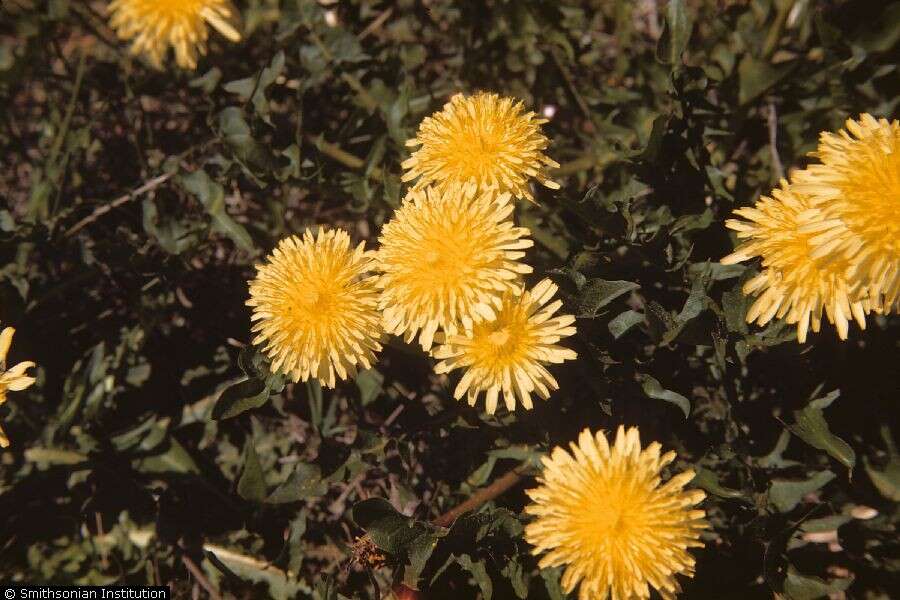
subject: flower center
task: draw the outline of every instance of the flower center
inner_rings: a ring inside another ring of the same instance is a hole
[[[504,327],[504,328],[495,331],[488,336],[488,341],[492,344],[496,346],[502,346],[508,343],[511,337],[511,334],[508,329]]]
[[[305,304],[311,307],[315,307],[320,304],[323,299],[322,294],[318,290],[310,289],[304,291],[301,296],[301,301]]]

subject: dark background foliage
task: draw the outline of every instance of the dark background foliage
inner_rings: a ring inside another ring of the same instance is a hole
[[[541,452],[574,439],[580,429],[640,425],[642,438],[679,451],[675,469],[696,468],[711,525],[685,598],[888,598],[898,593],[897,507],[900,467],[892,436],[896,433],[898,322],[876,316],[841,344],[830,326],[801,347],[784,325],[746,326],[740,286],[758,268],[716,264],[735,244],[723,220],[773,187],[784,170],[805,164],[821,130],[835,130],[861,112],[897,117],[900,4],[896,2],[790,0],[622,1],[252,0],[243,1],[246,42],[229,46],[216,36],[197,73],[152,70],[128,56],[104,22],[104,2],[5,0],[0,26],[0,319],[18,330],[11,359],[37,361],[39,383],[0,408],[13,447],[0,455],[0,578],[18,582],[171,584],[185,598],[200,584],[234,597],[376,598],[403,580],[429,598],[561,598],[558,569],[539,572],[520,534],[529,478]],[[567,310],[578,315],[577,361],[556,369],[562,389],[532,411],[490,417],[451,398],[453,380],[431,375],[431,359],[392,339],[376,368],[332,391],[277,381],[250,347],[246,280],[279,238],[320,224],[344,227],[371,246],[403,195],[399,166],[416,126],[455,92],[480,89],[516,96],[546,116],[561,191],[535,190],[539,205],[519,205],[516,219],[533,230],[535,279],[550,274],[563,288]],[[447,530],[427,523],[523,462],[523,482]]]

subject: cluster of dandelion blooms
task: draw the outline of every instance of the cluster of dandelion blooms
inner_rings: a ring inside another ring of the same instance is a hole
[[[198,57],[206,53],[208,34],[207,23],[232,42],[241,41],[239,12],[230,0],[114,0],[109,4],[110,25],[122,40],[131,40],[131,53],[144,55],[155,68],[162,69],[169,49],[173,48],[178,66],[185,69],[196,70]]]
[[[559,185],[547,177],[546,170],[560,166],[543,153],[550,141],[541,133],[540,126],[547,121],[539,118],[532,112],[525,112],[523,104],[510,98],[504,98],[492,93],[481,92],[472,96],[456,95],[437,113],[423,120],[415,138],[407,142],[408,146],[419,148],[402,165],[406,172],[402,181],[416,180],[414,189],[422,189],[430,185],[443,189],[459,186],[483,190],[490,189],[511,193],[514,197],[534,201],[528,186],[532,177],[548,188],[558,189]]]
[[[471,323],[459,334],[446,336],[443,344],[434,351],[434,357],[442,361],[435,366],[436,373],[447,373],[455,369],[464,369],[464,373],[455,389],[454,396],[459,400],[465,395],[469,404],[474,405],[481,392],[486,392],[486,413],[495,413],[501,391],[506,408],[511,411],[516,408],[516,399],[526,409],[532,409],[531,394],[536,392],[543,400],[549,398],[550,390],[558,389],[558,383],[544,365],[560,363],[577,358],[573,350],[557,345],[560,340],[575,333],[574,317],[570,315],[553,317],[563,303],[558,300],[548,304],[559,288],[549,280],[544,279],[529,291],[513,290],[493,299],[494,317],[478,322]]]
[[[508,194],[476,191],[466,192],[453,188],[442,190],[431,186],[421,191],[412,190],[389,223],[383,227],[378,254],[379,287],[383,290],[380,301],[386,331],[413,340],[417,335],[423,349],[430,349],[437,331],[455,332],[466,321],[493,317],[492,298],[516,287],[520,276],[531,272],[533,268],[520,262],[525,250],[533,245],[527,228],[514,226],[510,218],[514,208]]]
[[[575,358],[575,353],[555,344],[575,332],[573,316],[552,317],[562,304],[558,301],[545,306],[558,289],[547,280],[526,293],[522,280],[533,268],[521,261],[532,244],[529,230],[513,223],[514,196],[527,197],[527,178],[532,175],[553,188],[540,169],[555,163],[541,154],[547,143],[533,114],[523,114],[522,104],[490,94],[478,94],[473,97],[455,96],[431,125],[423,124],[419,137],[423,147],[415,156],[427,158],[442,138],[460,146],[452,151],[445,147],[446,168],[422,172],[412,163],[407,163],[420,178],[380,234],[377,252],[350,251],[347,234],[331,232],[284,240],[250,284],[255,340],[271,361],[270,370],[291,374],[295,380],[317,379],[330,388],[356,370],[356,365],[371,366],[382,334],[401,335],[407,343],[416,340],[427,353],[438,337],[441,341],[439,375],[458,368],[467,370],[457,388],[457,399],[465,393],[473,406],[480,391],[487,392],[487,412],[494,413],[500,393],[510,411],[518,404],[530,409],[532,392],[544,398],[559,385],[544,366]],[[490,141],[492,152],[479,151],[465,159],[466,170],[455,162],[472,139],[478,139],[482,151]],[[486,350],[505,333],[510,339],[493,359]],[[443,131],[438,138],[433,126],[443,122]]]
[[[368,274],[374,263],[373,253],[365,251],[363,243],[353,248],[348,234],[341,230],[325,230],[320,228],[315,236],[307,230],[301,238],[293,236],[281,241],[266,263],[259,266],[256,278],[250,282],[250,298],[246,303],[253,308],[253,331],[258,334],[252,343],[263,345],[263,351],[271,360],[271,371],[289,374],[295,382],[316,379],[327,387],[334,387],[337,379],[346,379],[356,373],[359,367],[370,368],[381,348],[380,339],[382,335],[381,316],[377,309],[378,295],[374,277]]]
[[[743,243],[721,262],[731,264],[761,257],[763,271],[744,285],[744,293],[758,295],[747,316],[748,322],[766,323],[773,318],[784,318],[788,324],[796,324],[798,341],[805,342],[809,329],[819,331],[823,312],[834,325],[841,340],[847,338],[851,318],[863,329],[869,312],[883,313],[897,310],[900,291],[900,121],[878,120],[864,113],[858,121],[848,120],[846,130],[836,134],[823,132],[816,156],[821,162],[795,172],[767,197],[762,197],[754,207],[738,209],[735,213],[744,219],[726,220],[726,227],[735,230]]]
[[[628,600],[649,598],[651,586],[665,599],[673,598],[681,590],[676,575],[693,576],[695,561],[688,548],[704,546],[698,537],[707,526],[704,511],[694,507],[706,496],[701,490],[685,490],[684,486],[694,477],[693,471],[685,471],[662,483],[660,470],[675,459],[675,452],[660,454],[661,446],[656,441],[642,450],[638,428],[619,428],[612,447],[602,432],[593,435],[585,428],[569,452],[558,446],[543,461],[544,469],[537,488],[527,492],[533,502],[524,509],[536,519],[525,527],[525,538],[534,547],[533,554],[544,554],[539,562],[540,568],[565,566],[561,583],[567,594],[579,586],[578,599],[583,600]]]
[[[21,362],[8,369],[6,365],[7,356],[16,330],[11,327],[5,327],[0,334],[0,405],[6,402],[8,391],[20,391],[28,388],[35,382],[35,378],[27,374],[28,369],[36,365],[30,361]],[[0,447],[5,448],[9,446],[9,441],[2,427],[0,427]]]
[[[543,154],[549,142],[539,129],[544,121],[524,111],[522,103],[486,92],[471,96],[455,95],[441,111],[424,120],[410,146],[420,147],[403,165],[406,170],[403,181],[417,180],[392,220],[383,228],[378,255],[379,283],[386,331],[418,342],[428,352],[436,339],[441,345],[432,353],[439,361],[434,369],[438,375],[463,370],[454,395],[474,406],[483,391],[486,395],[486,412],[493,415],[501,396],[508,411],[519,405],[531,410],[533,392],[545,399],[559,385],[545,366],[575,358],[575,352],[557,345],[558,341],[575,333],[573,316],[553,316],[562,302],[547,304],[558,289],[547,279],[528,292],[521,279],[533,269],[521,261],[532,244],[527,228],[515,226],[512,219],[515,198],[534,200],[527,186],[532,177],[549,188],[559,188],[544,172],[557,164]]]

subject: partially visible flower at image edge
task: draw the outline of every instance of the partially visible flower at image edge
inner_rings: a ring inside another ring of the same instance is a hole
[[[866,314],[869,310],[868,303],[857,299],[852,293],[847,277],[850,261],[844,257],[816,257],[811,240],[813,234],[803,232],[802,227],[812,206],[810,198],[783,179],[779,187],[773,190],[771,197],[762,197],[754,206],[736,209],[734,213],[744,219],[728,219],[725,226],[735,231],[742,242],[733,253],[720,260],[724,264],[734,264],[760,257],[763,270],[743,285],[743,294],[758,296],[747,312],[746,321],[764,325],[774,318],[785,318],[786,324],[796,324],[798,342],[805,343],[810,327],[815,333],[820,330],[823,311],[830,322],[834,323],[841,339],[847,339],[850,318],[855,320],[863,330],[866,325]]]
[[[573,315],[553,316],[562,305],[560,299],[548,304],[559,288],[548,279],[544,279],[529,291],[515,290],[493,299],[495,318],[472,323],[463,331],[455,335],[441,336],[442,345],[433,352],[434,357],[441,360],[435,367],[436,374],[448,373],[455,369],[463,369],[463,374],[454,392],[455,399],[461,399],[465,395],[469,404],[473,407],[482,391],[486,393],[486,413],[495,413],[500,393],[508,410],[514,410],[517,402],[527,410],[533,407],[531,394],[536,392],[543,400],[549,398],[550,392],[560,386],[544,365],[560,363],[577,358],[575,351],[558,345],[560,340],[576,333]]]
[[[571,445],[569,451],[557,446],[542,461],[544,468],[537,488],[526,491],[533,501],[524,511],[536,518],[525,527],[525,539],[534,546],[533,554],[540,555],[540,568],[564,566],[561,584],[567,594],[579,586],[578,600],[628,600],[649,598],[651,586],[666,600],[674,598],[681,589],[676,575],[693,576],[695,560],[687,549],[704,545],[699,536],[707,526],[704,510],[693,508],[706,497],[703,491],[682,489],[695,476],[693,471],[683,471],[662,484],[660,471],[676,458],[674,451],[660,455],[661,447],[656,441],[642,450],[638,429],[619,427],[612,447],[603,432],[593,434],[586,428]]]
[[[253,331],[257,334],[253,340],[271,360],[271,372],[288,374],[295,382],[316,379],[324,386],[333,388],[337,380],[351,377],[361,368],[370,368],[381,348],[382,320],[377,308],[378,294],[373,276],[368,275],[373,265],[373,253],[365,250],[363,242],[352,249],[347,232],[320,228],[316,236],[307,230],[302,237],[292,236],[282,240],[264,264],[257,266],[258,274],[250,283],[250,298],[246,304],[252,308]]]
[[[0,334],[0,405],[6,402],[8,391],[20,391],[26,389],[35,383],[35,378],[26,374],[27,369],[34,367],[36,363],[29,361],[21,362],[7,370],[6,365],[7,354],[10,348],[15,331],[13,327],[5,327]],[[0,427],[0,447],[5,448],[9,446],[9,441],[1,425]]]
[[[520,261],[525,255],[524,250],[533,246],[529,229],[515,226],[510,217],[514,208],[509,195],[450,188],[443,191],[430,187],[423,190],[411,190],[394,216],[382,229],[377,257],[379,276],[378,284],[382,291],[380,303],[387,333],[403,336],[408,343],[417,337],[422,348],[430,351],[437,331],[453,334],[466,322],[494,318],[493,299],[505,292],[516,289],[520,277],[533,269]]]
[[[809,237],[813,259],[848,261],[847,278],[851,289],[858,299],[868,301],[874,311],[881,313],[895,311],[900,305],[900,120],[875,119],[871,114],[863,114],[857,119],[848,119],[839,133],[821,132],[818,150],[811,154],[820,161],[792,174],[792,186],[809,198],[813,209],[805,213],[801,232]]]
[[[423,120],[415,137],[407,142],[407,146],[419,148],[401,165],[406,172],[401,179],[405,182],[415,180],[415,190],[431,185],[443,189],[454,186],[510,193],[515,198],[523,198],[533,202],[534,198],[529,188],[529,180],[532,176],[541,184],[552,189],[558,189],[559,185],[548,177],[546,170],[560,166],[543,153],[550,143],[539,127],[547,121],[532,112],[525,112],[523,103],[510,98],[504,98],[492,93],[480,92],[471,96],[457,94],[438,112]]]
[[[183,69],[196,70],[198,57],[207,54],[208,23],[230,41],[235,43],[241,41],[240,13],[231,0],[114,0],[109,4],[110,24],[120,39],[131,40],[131,53],[146,56],[151,65],[162,70],[169,47],[174,50],[177,65]]]

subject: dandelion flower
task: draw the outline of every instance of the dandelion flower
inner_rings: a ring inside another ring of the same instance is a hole
[[[250,282],[250,297],[246,305],[253,307],[253,331],[257,334],[252,343],[264,345],[263,351],[272,360],[271,371],[289,374],[295,382],[317,379],[326,387],[334,387],[337,379],[346,379],[357,371],[357,367],[371,368],[376,352],[380,351],[381,317],[377,309],[378,293],[372,276],[365,276],[373,264],[373,253],[365,251],[362,242],[354,250],[345,231],[319,229],[316,236],[307,230],[302,238],[291,236],[281,241],[265,264],[258,266],[258,276]]]
[[[783,180],[780,187],[772,191],[772,197],[762,197],[755,206],[739,209],[734,212],[746,220],[728,219],[725,226],[736,231],[739,239],[746,240],[731,254],[722,259],[723,264],[733,264],[757,257],[762,257],[763,271],[744,285],[743,290],[746,295],[759,295],[747,313],[747,321],[764,325],[774,318],[785,318],[787,324],[797,324],[797,337],[801,343],[805,342],[810,325],[815,333],[819,331],[823,309],[829,321],[835,324],[840,338],[846,340],[850,318],[855,319],[864,330],[867,304],[853,296],[846,275],[851,262],[843,256],[817,256],[811,240],[815,234],[805,232],[801,227],[813,211],[811,199]]]
[[[525,256],[523,250],[532,246],[528,229],[514,226],[510,218],[513,208],[508,194],[494,195],[488,192],[464,193],[460,190],[441,191],[431,188],[410,191],[392,220],[384,226],[380,239],[381,247],[378,253],[379,285],[383,291],[379,306],[384,314],[385,328],[388,333],[403,335],[408,343],[418,335],[422,349],[429,350],[439,329],[453,334],[463,321],[493,318],[492,298],[514,288],[519,277],[533,270],[518,260]]]
[[[649,598],[651,586],[665,599],[673,599],[681,588],[675,575],[693,576],[695,560],[686,549],[703,545],[698,536],[706,526],[704,511],[694,508],[705,496],[703,491],[682,489],[694,476],[693,471],[684,471],[661,484],[661,469],[675,459],[675,452],[660,455],[661,445],[655,442],[642,451],[638,428],[620,429],[611,448],[602,432],[593,435],[586,429],[580,434],[577,444],[571,444],[571,453],[560,447],[554,448],[550,456],[542,459],[544,471],[537,488],[526,492],[534,502],[525,511],[537,518],[525,528],[525,539],[534,546],[533,554],[546,553],[539,562],[540,568],[566,566],[560,583],[568,594],[580,583],[579,600],[632,600]]]
[[[0,334],[0,406],[5,402],[8,391],[20,391],[29,387],[35,382],[35,378],[26,374],[27,369],[34,367],[35,363],[28,361],[19,363],[7,370],[6,365],[6,359],[15,331],[13,327],[5,327]],[[0,426],[0,447],[5,448],[9,446],[9,440]]]
[[[859,120],[848,119],[845,129],[836,134],[827,132],[821,134],[818,152],[813,154],[822,162],[794,174],[792,181],[795,187],[809,196],[816,210],[810,212],[802,231],[809,235],[813,259],[849,261],[848,283],[859,298],[866,299],[879,312],[891,310],[900,300],[900,121],[875,118],[864,113]]]
[[[532,409],[531,393],[536,392],[542,399],[548,399],[551,389],[558,389],[558,383],[544,366],[577,358],[576,352],[556,344],[562,339],[575,334],[574,317],[570,315],[553,316],[563,304],[559,299],[547,305],[559,288],[548,279],[544,279],[531,290],[507,292],[494,300],[495,318],[473,323],[460,334],[447,336],[445,343],[434,351],[434,356],[442,361],[436,365],[436,373],[447,373],[458,368],[466,369],[454,393],[458,400],[467,395],[468,403],[473,406],[482,391],[486,392],[486,410],[489,415],[495,412],[500,391],[508,411],[515,410],[516,398],[525,409]]]
[[[402,165],[406,172],[402,181],[416,180],[416,190],[432,184],[442,188],[458,185],[509,192],[514,197],[534,201],[528,186],[528,178],[535,177],[542,185],[556,190],[560,186],[547,177],[546,170],[560,165],[542,153],[550,142],[541,132],[540,126],[547,121],[530,112],[525,112],[522,103],[490,93],[481,92],[469,97],[457,93],[438,113],[423,120],[415,138],[408,141],[406,146],[419,147]]]
[[[231,42],[241,41],[239,12],[230,0],[114,0],[109,4],[110,25],[122,40],[132,40],[131,53],[145,55],[154,67],[161,70],[169,47],[173,48],[178,66],[187,69],[196,69],[199,55],[205,55],[208,37],[207,22]]]

